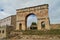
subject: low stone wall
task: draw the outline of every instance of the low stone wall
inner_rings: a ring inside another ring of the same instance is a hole
[[[60,24],[51,24],[50,27],[51,25],[51,29],[60,29]]]

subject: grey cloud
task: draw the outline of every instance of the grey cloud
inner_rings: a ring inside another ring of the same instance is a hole
[[[60,11],[59,10],[60,10],[60,5],[59,5],[60,4],[60,0],[2,0],[0,1],[0,9],[1,7],[4,8],[4,11],[6,15],[4,15],[4,14],[0,13],[0,15],[1,17],[0,18],[3,18],[9,15],[16,14],[16,9],[19,9],[19,8],[29,7],[29,6],[41,5],[41,4],[49,4],[49,17],[50,17],[51,23],[53,22],[52,20],[55,20],[54,22],[57,21],[58,22],[59,19],[60,19],[60,16],[59,15],[60,15]],[[56,20],[57,19],[57,20]]]

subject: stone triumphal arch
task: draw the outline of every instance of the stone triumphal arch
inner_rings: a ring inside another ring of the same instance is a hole
[[[48,4],[42,4],[44,5],[33,6],[35,7],[30,7],[19,9],[15,10],[17,11],[16,18],[16,30],[27,30],[27,17],[32,14],[33,14],[37,16],[37,30],[45,29],[49,30],[50,29],[49,24],[48,9]],[[33,18],[33,20],[34,20],[34,19]]]

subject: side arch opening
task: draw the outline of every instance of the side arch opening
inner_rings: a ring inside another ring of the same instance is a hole
[[[45,22],[43,20],[41,23],[41,28],[44,29],[45,29]]]
[[[22,30],[22,23],[19,24],[19,29]]]

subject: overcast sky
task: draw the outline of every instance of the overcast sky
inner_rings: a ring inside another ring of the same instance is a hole
[[[59,23],[60,23],[60,0],[0,0],[0,15],[0,19],[4,18],[8,16],[16,14],[16,9],[17,9],[21,8],[19,9],[23,8],[33,6],[45,4],[49,4],[49,16],[51,24],[52,23],[56,23],[54,24]],[[2,12],[1,10],[2,8],[3,10]]]

